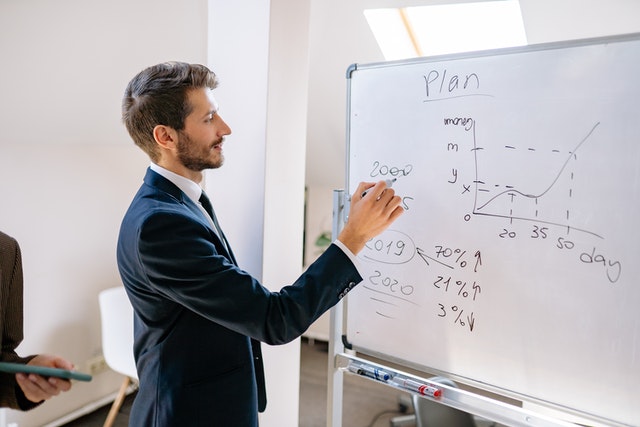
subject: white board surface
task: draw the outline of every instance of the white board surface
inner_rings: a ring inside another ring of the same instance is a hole
[[[432,369],[512,394],[625,425],[640,425],[640,154],[640,38],[636,35],[611,38],[390,63],[355,65],[349,71],[347,186],[351,195],[359,182],[395,178],[394,189],[404,198],[405,214],[387,231],[370,242],[360,256],[366,278],[347,298],[347,340],[358,350],[427,369]]]

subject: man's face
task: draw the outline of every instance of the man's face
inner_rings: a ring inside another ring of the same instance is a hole
[[[206,88],[199,88],[189,91],[188,99],[193,110],[185,119],[185,126],[183,130],[178,132],[179,138],[177,145],[177,155],[180,162],[188,169],[197,172],[207,169],[219,168],[225,162],[222,148],[224,136],[231,134],[231,130],[218,113],[218,106],[210,90]]]

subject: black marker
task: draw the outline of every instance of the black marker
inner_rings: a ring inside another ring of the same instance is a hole
[[[386,371],[377,368],[372,366],[351,361],[348,366],[348,370],[353,373],[360,375],[366,376],[370,378],[382,381],[387,381],[392,378],[392,375]]]

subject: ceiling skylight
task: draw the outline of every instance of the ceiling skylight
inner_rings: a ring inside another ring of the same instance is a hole
[[[527,41],[518,0],[502,0],[470,3],[399,8],[369,9],[364,11],[365,16],[384,55],[386,60],[391,60],[506,47],[526,45]]]

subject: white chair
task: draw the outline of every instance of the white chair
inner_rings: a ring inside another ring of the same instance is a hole
[[[125,376],[124,380],[107,416],[104,427],[112,426],[123,402],[128,388],[132,381],[137,382],[137,374],[133,352],[133,311],[123,286],[102,290],[99,294],[99,302],[101,318],[102,344],[103,354],[107,365],[113,370]]]

